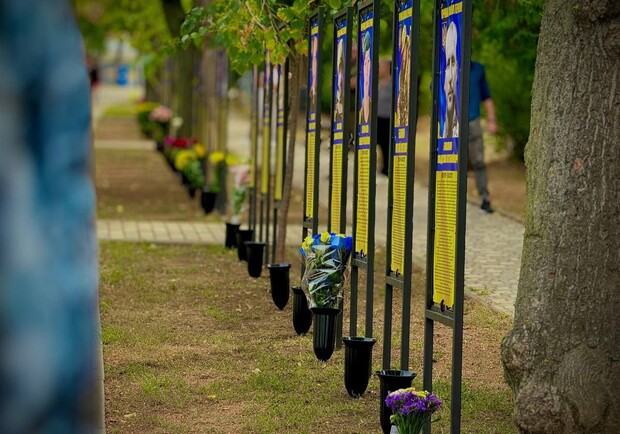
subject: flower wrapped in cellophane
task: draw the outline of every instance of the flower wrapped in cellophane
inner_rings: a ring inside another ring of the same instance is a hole
[[[344,288],[347,281],[347,265],[352,249],[352,237],[344,235],[325,232],[313,236],[309,236],[304,240],[300,249],[305,266],[305,270],[301,284],[309,302],[310,307],[322,307],[339,308],[339,302],[343,295]]]
[[[422,428],[431,422],[431,416],[442,407],[442,402],[435,394],[425,391],[417,391],[413,388],[397,390],[388,394],[385,400],[386,405],[394,412],[390,418],[391,423],[397,426],[399,434],[417,434],[421,432]]]

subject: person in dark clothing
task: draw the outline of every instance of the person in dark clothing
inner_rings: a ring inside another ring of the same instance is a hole
[[[484,153],[483,136],[480,118],[480,105],[484,104],[487,117],[487,133],[496,135],[497,129],[494,104],[486,78],[485,70],[482,64],[471,61],[470,80],[469,117],[469,139],[468,152],[469,160],[475,175],[477,189],[482,200],[481,210],[487,213],[493,213],[494,209],[491,206],[489,192],[487,186],[487,180],[486,167],[484,161]]]
[[[379,81],[378,92],[377,121],[377,141],[381,148],[383,160],[381,172],[384,176],[389,176],[389,162],[390,158],[389,154],[390,136],[390,117],[392,108],[391,99],[392,88],[391,69],[391,63],[389,59],[380,59],[379,64],[379,72],[378,77]]]

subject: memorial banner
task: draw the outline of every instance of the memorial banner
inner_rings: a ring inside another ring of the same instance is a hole
[[[392,191],[393,204],[392,215],[391,240],[391,258],[390,271],[397,273],[403,273],[405,269],[404,265],[405,251],[406,213],[407,206],[413,206],[413,204],[407,204],[407,188],[414,187],[408,185],[407,175],[408,171],[409,123],[409,112],[411,65],[411,43],[413,0],[403,0],[397,4],[398,11],[397,15],[398,19],[396,35],[394,58],[395,65],[394,72],[393,117],[392,148],[393,156],[392,177],[393,175]]]
[[[250,155],[250,170],[248,186],[251,189],[255,188],[257,168],[257,152],[258,130],[258,99],[259,101],[258,93],[259,89],[258,82],[259,79],[258,74],[258,70],[255,66],[252,72],[252,97],[251,120],[250,144],[251,148]]]
[[[451,309],[454,303],[456,255],[458,179],[457,175],[459,164],[458,152],[459,146],[459,111],[461,94],[461,84],[459,80],[462,61],[462,1],[452,0],[443,0],[441,9],[440,32],[441,37],[439,89],[438,93],[439,103],[438,107],[436,181],[434,256],[433,281],[433,302]]]
[[[344,136],[345,92],[349,92],[348,82],[345,82],[345,68],[349,53],[346,53],[348,33],[347,14],[334,21],[335,46],[333,63],[332,100],[332,138],[331,142],[332,150],[331,185],[330,222],[329,226],[333,231],[338,232],[340,228],[342,203],[342,189],[347,187],[343,185],[343,166],[344,148],[347,144],[347,140]]]
[[[271,100],[272,78],[272,66],[270,60],[269,51],[267,51],[266,56],[264,74],[263,126],[262,145],[261,176],[261,187],[260,191],[262,195],[267,195],[269,191],[270,173],[271,122]]]
[[[285,145],[286,140],[285,135],[285,99],[286,93],[285,89],[287,78],[285,75],[285,67],[282,65],[278,65],[275,71],[274,78],[274,89],[277,89],[277,115],[276,132],[277,136],[276,151],[276,162],[275,185],[274,200],[278,201],[282,200],[284,171]]]
[[[306,186],[305,209],[305,218],[314,219],[315,177],[315,165],[318,164],[315,157],[316,146],[321,145],[316,143],[317,131],[320,131],[320,112],[317,112],[320,90],[317,85],[319,63],[318,65],[319,48],[319,17],[316,16],[311,19],[309,29],[310,35],[309,39],[310,49],[309,56],[308,107],[306,157]]]
[[[363,256],[368,254],[368,230],[369,208],[370,174],[370,152],[375,150],[371,145],[372,101],[372,80],[373,36],[374,10],[370,7],[359,12],[358,57],[358,69],[357,86],[359,94],[357,112],[358,121],[357,164],[357,193],[355,245],[355,252]]]

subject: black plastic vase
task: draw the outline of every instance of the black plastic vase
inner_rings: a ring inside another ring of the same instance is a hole
[[[195,198],[196,193],[196,189],[194,187],[188,186],[188,193],[190,197],[191,198]]]
[[[289,273],[291,265],[287,263],[276,263],[267,265],[270,275],[271,293],[274,304],[282,311],[289,301],[290,285]]]
[[[201,205],[206,215],[207,214],[208,214],[213,211],[213,210],[215,206],[215,202],[217,197],[217,193],[212,192],[203,190],[201,197]]]
[[[236,248],[237,246],[237,239],[236,234],[241,224],[235,223],[226,223],[225,247],[229,249]]]
[[[237,251],[239,261],[247,261],[247,248],[244,243],[247,241],[251,241],[254,231],[251,229],[238,229],[236,233]]]
[[[345,358],[344,377],[345,387],[350,396],[355,397],[360,397],[366,391],[371,373],[372,353],[372,348],[376,342],[376,338],[358,337],[342,337],[345,349]]]
[[[378,375],[380,382],[380,423],[384,434],[390,433],[391,429],[390,417],[392,414],[392,410],[385,404],[385,400],[389,392],[395,391],[399,389],[411,387],[412,382],[416,375],[417,374],[411,371],[395,370],[383,370],[375,372]]]
[[[300,335],[307,333],[312,323],[312,313],[309,309],[306,296],[301,287],[297,286],[292,287],[293,293],[293,315],[292,319],[294,328],[297,334]]]
[[[324,362],[328,361],[334,351],[336,332],[337,318],[341,311],[337,308],[321,307],[312,308],[314,326],[313,331],[313,347],[315,355],[318,359]]]
[[[248,273],[251,277],[255,278],[259,278],[261,276],[263,265],[263,258],[265,246],[265,243],[261,242],[253,242],[244,242],[247,248],[248,260]]]

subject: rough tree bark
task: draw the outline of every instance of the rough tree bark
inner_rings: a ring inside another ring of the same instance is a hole
[[[294,165],[297,125],[297,121],[299,114],[299,98],[302,62],[297,54],[291,53],[289,57],[289,68],[291,72],[291,77],[289,83],[289,89],[290,101],[288,126],[289,142],[287,150],[286,168],[283,188],[283,192],[277,224],[278,229],[277,233],[275,258],[277,263],[283,263],[285,260],[285,243],[287,232],[287,221],[291,195]]]
[[[526,148],[527,196],[524,247],[513,329],[502,342],[502,356],[506,380],[516,393],[514,420],[521,433],[620,433],[620,38],[620,3],[616,0],[548,0],[545,5],[540,35],[533,93],[530,139]]]

